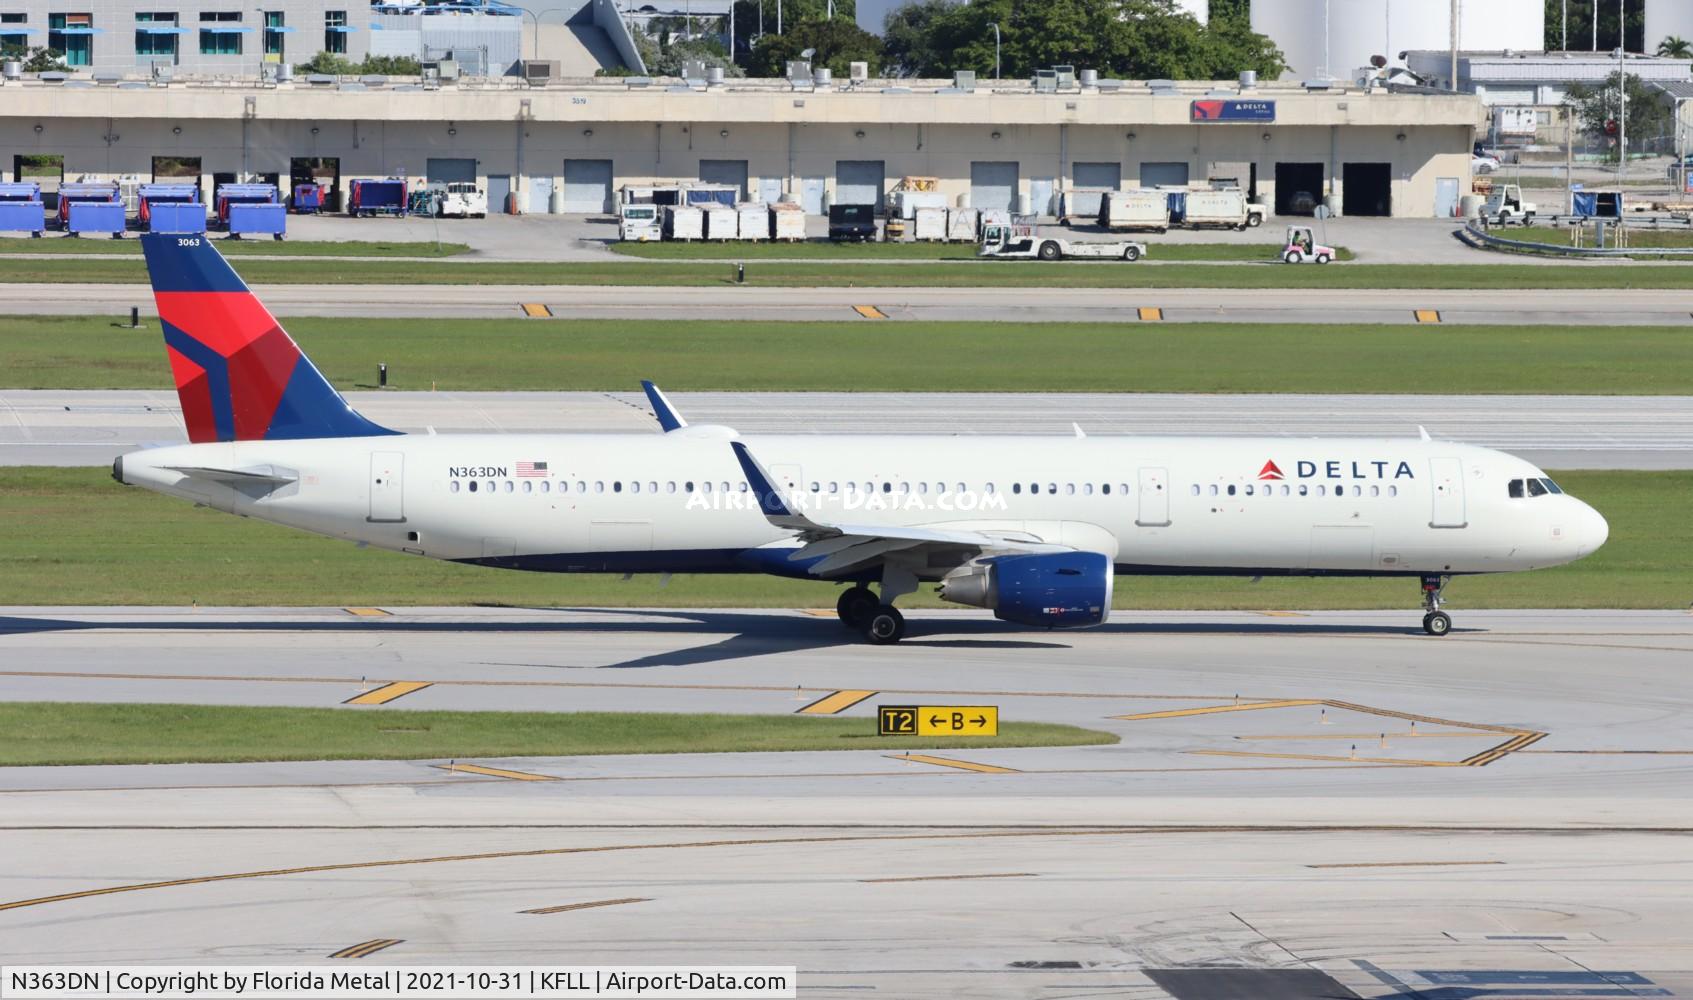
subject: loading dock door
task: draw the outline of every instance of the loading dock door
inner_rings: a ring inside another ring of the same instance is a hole
[[[812,215],[823,215],[823,202],[826,183],[823,177],[805,177],[801,179],[800,196],[800,203],[805,214]]]
[[[836,161],[836,180],[835,197],[832,204],[841,205],[874,205],[879,213],[883,209],[885,172],[883,161],[843,161]]]
[[[1386,163],[1344,163],[1343,171],[1342,214],[1348,216],[1368,216],[1385,217],[1392,215],[1391,196],[1391,165]]]
[[[1153,188],[1161,186],[1185,187],[1189,182],[1189,165],[1185,162],[1141,162],[1140,167],[1140,188]]]
[[[566,159],[563,165],[564,188],[563,199],[563,209],[564,213],[583,214],[608,213],[612,211],[612,190],[613,168],[611,160]]]
[[[492,213],[507,213],[512,191],[512,179],[510,174],[489,174],[486,191],[488,207],[488,211]]]
[[[701,159],[699,166],[699,179],[706,184],[715,184],[735,187],[738,191],[737,200],[748,201],[748,165],[746,160],[717,160]]]
[[[475,183],[477,179],[476,172],[476,162],[474,158],[428,158],[426,165],[426,178],[429,183]]]
[[[1449,218],[1457,216],[1460,203],[1460,194],[1459,179],[1455,177],[1437,177],[1434,213],[1436,218]]]
[[[1019,170],[1018,163],[1011,161],[976,161],[971,163],[971,207],[983,210],[995,209],[1010,212],[1017,211]],[[1036,206],[1035,211],[1041,210]]]
[[[1072,165],[1073,189],[1088,192],[1072,195],[1068,213],[1071,217],[1092,219],[1098,216],[1101,196],[1096,192],[1106,190],[1113,191],[1121,189],[1121,164],[1117,162],[1077,162]]]
[[[1275,167],[1276,199],[1276,215],[1313,215],[1315,207],[1322,202],[1324,165],[1320,163],[1277,163]]]

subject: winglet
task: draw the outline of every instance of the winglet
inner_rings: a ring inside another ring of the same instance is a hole
[[[1076,438],[1086,438],[1086,434],[1078,422],[1073,422],[1072,425],[1074,432]]]
[[[1431,438],[1425,427],[1419,424],[1418,429],[1421,442],[1430,442]]]
[[[767,473],[741,441],[731,441],[731,447],[758,501],[761,510],[767,518],[793,518],[797,516],[785,497],[780,493]]]
[[[655,416],[664,432],[668,433],[687,426],[687,422],[670,402],[661,389],[651,380],[642,380],[641,385],[653,409]]]

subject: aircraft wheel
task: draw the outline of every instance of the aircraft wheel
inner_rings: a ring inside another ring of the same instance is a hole
[[[1423,628],[1427,634],[1438,637],[1447,635],[1452,627],[1451,617],[1447,613],[1437,611],[1425,615],[1423,622]]]
[[[903,616],[897,609],[890,605],[882,605],[875,609],[870,615],[864,626],[865,635],[870,643],[880,645],[897,643],[905,635],[906,626]]]
[[[855,586],[844,591],[837,602],[837,613],[844,625],[850,628],[861,629],[867,625],[870,616],[877,608],[879,603],[876,597],[867,587]]]
[[[1059,244],[1049,241],[1041,244],[1038,251],[1038,258],[1044,261],[1055,261],[1059,259],[1061,255]]]

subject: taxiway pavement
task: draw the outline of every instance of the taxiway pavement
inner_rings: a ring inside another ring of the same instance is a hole
[[[1270,436],[1412,436],[1421,425],[1437,437],[1507,450],[1547,468],[1693,468],[1693,398],[1665,396],[1494,396],[1235,394],[841,393],[683,392],[670,395],[691,423],[724,423],[746,433],[846,433],[1071,434],[1073,421],[1090,434],[1260,434]],[[0,390],[0,465],[102,465],[141,447],[185,442],[177,396],[171,390]],[[348,393],[351,404],[382,425],[418,432],[650,432],[657,427],[640,392],[432,392],[374,391]]]
[[[706,286],[446,285],[337,285],[330,296],[318,285],[255,285],[254,290],[277,316],[517,318],[527,303],[546,306],[555,319],[744,320],[882,322],[888,320],[1052,322],[1139,322],[1142,309],[1161,310],[1161,321],[1320,324],[1412,324],[1419,310],[1435,313],[1442,324],[1525,325],[1686,325],[1693,321],[1693,291],[1630,289],[1459,290],[1285,289],[1059,289],[943,287],[931,288],[808,288],[719,285]],[[127,315],[133,306],[149,317],[155,314],[151,293],[144,284],[0,284],[0,315]],[[873,307],[883,318],[867,318],[857,307]],[[726,282],[735,263],[724,261]],[[989,267],[964,261],[958,267]]]
[[[387,608],[366,616],[340,609],[0,608],[0,699],[332,706],[397,679],[428,684],[368,712],[417,707],[795,713],[836,690],[863,693],[838,713],[871,726],[876,703],[998,704],[1004,718],[1072,722],[1116,733],[1117,745],[1063,749],[698,755],[0,769],[0,961],[314,962],[362,941],[393,940],[357,963],[507,964],[576,961],[799,965],[803,996],[1311,997],[1309,976],[1327,976],[1360,996],[1531,996],[1672,996],[1693,993],[1693,874],[1685,860],[1693,823],[1689,617],[1673,612],[1470,612],[1458,607],[1455,633],[1438,641],[1415,633],[1415,613],[1122,613],[1106,628],[1074,633],[1023,632],[969,612],[915,612],[910,639],[893,650],[864,647],[826,613],[751,611]],[[1245,995],[1216,970],[1187,985],[1157,970],[1226,966],[1269,976]]]

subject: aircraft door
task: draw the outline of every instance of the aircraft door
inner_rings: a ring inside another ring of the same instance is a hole
[[[1462,462],[1456,458],[1431,458],[1430,463],[1432,494],[1432,513],[1430,526],[1436,528],[1462,528],[1467,526],[1466,504]]]
[[[1170,500],[1167,470],[1162,468],[1140,468],[1139,473],[1139,488],[1138,511],[1136,522],[1137,526],[1166,526],[1170,524],[1169,507]]]
[[[405,521],[403,505],[403,452],[372,452],[370,458],[370,482],[369,521],[395,523]]]

